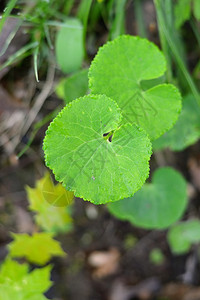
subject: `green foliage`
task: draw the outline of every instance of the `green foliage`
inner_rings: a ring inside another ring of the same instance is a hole
[[[125,237],[124,241],[124,245],[125,249],[129,249],[134,247],[137,243],[138,241],[137,236],[136,238],[133,234],[129,234]]]
[[[200,20],[200,1],[198,0],[178,0],[176,5],[175,6],[175,24],[177,28],[180,28],[185,22],[189,20],[191,16],[192,9],[193,7],[193,12],[196,19],[199,20]]]
[[[13,234],[12,232],[12,236],[14,240],[14,241],[9,244],[10,256],[13,257],[24,257],[30,262],[39,265],[43,265],[47,263],[52,257],[53,256],[65,256],[65,252],[62,249],[58,241],[57,241],[53,239],[53,235],[50,233],[34,233],[31,237],[27,234]]]
[[[113,8],[114,20],[111,21],[110,36],[111,39],[115,39],[118,36],[125,33],[125,15],[126,11],[125,7],[127,2],[127,0],[116,0],[118,1],[113,1]]]
[[[1,33],[3,26],[6,20],[10,14],[12,10],[15,6],[17,2],[17,0],[9,0],[7,4],[7,5],[6,9],[5,9],[0,21],[0,33]]]
[[[61,69],[64,73],[70,73],[78,70],[81,66],[83,59],[84,55],[83,42],[83,30],[82,25],[78,19],[74,18],[69,18],[63,25],[58,32],[56,39],[56,55],[57,61]]]
[[[93,0],[81,0],[80,3],[78,11],[77,16],[83,24],[84,28],[83,30],[84,44],[85,42],[86,33],[87,29],[87,25],[88,21],[89,13],[90,12]]]
[[[73,199],[73,193],[65,190],[61,184],[54,186],[50,178],[49,173],[45,173],[47,174],[42,178],[36,182],[36,187],[34,188],[26,187],[28,198],[30,204],[29,208],[35,212],[36,212],[36,217],[35,215],[36,222],[42,229],[48,232],[58,233],[59,232],[66,232],[72,229],[72,223],[73,221],[71,217],[71,208],[69,205]],[[50,192],[52,197],[48,198]],[[62,205],[64,207],[58,207]],[[54,206],[57,204],[57,207]]]
[[[178,0],[178,1],[175,7],[175,24],[177,28],[180,28],[183,24],[186,21],[190,19],[191,11],[191,4],[190,6],[191,0]]]
[[[73,192],[68,191],[60,184],[54,185],[52,181],[49,172],[48,174],[47,172],[42,181],[42,193],[44,200],[45,200],[50,204],[54,206],[59,207],[66,206],[72,203],[74,196]]]
[[[49,24],[49,19],[52,18],[62,19],[64,15],[57,13],[61,9],[63,0],[58,1],[54,0],[38,0],[32,1],[31,5],[26,1],[21,1],[11,0],[8,1],[1,21],[0,22],[0,32],[6,20],[9,16],[14,16],[18,22],[16,23],[16,27],[9,35],[1,51],[0,55],[2,55],[7,49],[10,43],[15,36],[19,28],[25,25],[26,26],[26,30],[30,35],[30,43],[21,48],[17,52],[12,55],[1,65],[1,69],[2,69],[21,59],[23,59],[29,55],[33,54],[34,64],[34,68],[37,81],[38,79],[38,62],[41,63],[44,58],[52,56],[47,46],[49,46],[52,50],[53,46],[51,40]],[[15,7],[18,12],[17,16],[10,14]]]
[[[108,43],[99,49],[98,53],[94,59],[89,70],[89,86],[93,94],[104,94],[110,97],[117,102],[122,111],[123,117],[123,123],[131,122],[135,122],[148,133],[152,140],[156,139],[173,126],[177,119],[181,108],[181,97],[176,87],[170,84],[161,84],[147,90],[142,90],[141,85],[142,81],[154,79],[163,75],[166,70],[166,64],[164,56],[156,46],[145,39],[131,36],[120,36],[113,41]]]
[[[198,0],[193,0],[193,11],[194,15],[197,20],[200,20],[200,1]]]
[[[32,51],[38,47],[38,42],[34,42],[30,43],[26,45],[19,50],[8,58],[8,60],[0,66],[0,71],[5,68],[12,64],[13,63],[18,61],[19,59],[24,58],[29,55],[30,55],[30,50]]]
[[[27,12],[24,17],[26,20],[30,22],[39,25],[37,26],[42,25],[46,22],[51,18],[53,18],[56,16],[62,5],[62,3],[66,0],[60,0],[59,2],[55,0],[47,0],[49,1],[43,0],[35,0],[32,5],[32,10]],[[23,1],[21,1],[22,3],[22,5],[17,7],[23,9]]]
[[[187,196],[186,183],[181,174],[169,167],[165,167],[156,170],[153,175],[152,183],[146,183],[132,198],[128,198],[108,205],[109,211],[115,216],[122,220],[128,220],[134,225],[148,229],[164,229],[176,221],[182,216],[187,204]]]
[[[180,151],[196,142],[200,136],[200,110],[193,96],[194,95],[187,95],[183,100],[183,107],[179,118],[177,122],[173,128],[158,139],[153,142],[153,148],[155,151],[168,147],[175,151]]]
[[[169,230],[167,238],[171,249],[174,254],[182,254],[187,253],[190,249],[192,244],[200,242],[200,221],[198,220],[188,220],[190,221],[183,222],[179,224],[175,225]]]
[[[72,102],[64,108],[51,124],[47,131],[44,141],[44,148],[46,165],[52,169],[58,181],[62,182],[67,189],[74,192],[76,196],[92,202],[96,204],[100,204],[118,200],[133,195],[143,184],[148,176],[149,170],[149,161],[151,154],[151,144],[145,132],[135,125],[127,124],[120,127],[121,115],[119,108],[114,101],[103,95],[89,95]],[[103,136],[108,132],[108,136]]]
[[[67,104],[75,99],[84,96],[86,93],[87,95],[88,87],[88,69],[84,69],[84,70],[79,71],[72,75],[66,78],[61,80],[56,89],[56,92],[61,99],[62,97],[66,104]]]
[[[160,265],[163,264],[163,263],[165,259],[165,258],[162,252],[159,248],[154,248],[150,253],[149,258],[152,263],[156,265]]]
[[[20,264],[14,261],[9,258],[7,258],[2,265],[0,271],[0,300],[14,300],[12,299],[19,300],[43,300],[48,299],[42,294],[50,288],[52,284],[50,278],[51,266],[48,266],[41,269],[36,269],[29,273],[28,271],[29,269],[27,264]]]
[[[168,77],[170,81],[173,80],[171,76],[172,76],[172,69],[170,72],[172,60],[174,60],[176,64],[175,70],[177,71],[178,77],[178,81],[181,85],[184,90],[189,90],[193,95],[199,106],[200,106],[200,95],[195,83],[187,67],[185,53],[184,49],[184,45],[182,41],[179,36],[179,34],[176,30],[173,23],[172,2],[170,1],[154,0],[157,16],[159,23],[159,34],[160,34],[163,47],[168,63]],[[164,8],[162,4],[166,5],[166,9]],[[170,13],[167,12],[170,11]]]

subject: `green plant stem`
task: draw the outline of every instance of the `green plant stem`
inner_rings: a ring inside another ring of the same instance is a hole
[[[198,104],[200,107],[200,95],[190,74],[187,69],[183,60],[182,59],[175,43],[169,32],[164,20],[162,11],[161,6],[161,1],[159,0],[154,0],[155,5],[156,9],[157,16],[159,21],[159,30],[161,33],[165,38],[179,67],[182,72],[184,77],[188,84],[188,85]]]
[[[39,82],[38,75],[38,58],[39,46],[37,46],[34,50],[33,54],[34,62],[34,69],[36,81]]]
[[[82,21],[83,25],[83,33],[84,49],[85,47],[85,43],[87,28],[89,14],[93,0],[82,0],[82,1],[79,7],[78,14],[78,18]]]
[[[125,31],[125,8],[127,0],[117,0],[113,2],[114,8],[115,18],[113,22],[112,20],[112,25],[110,31],[110,39],[114,39],[121,34],[123,34]]]
[[[15,6],[17,2],[17,0],[10,0],[7,6],[0,22],[0,33],[1,33],[3,26],[7,18],[10,14],[12,10]]]
[[[12,40],[16,34],[18,30],[22,24],[23,20],[18,20],[18,24],[16,24],[16,27],[14,29],[9,35],[5,42],[5,43],[2,48],[0,52],[0,56],[2,56],[6,51]]]
[[[48,45],[52,51],[54,48],[53,44],[51,40],[49,28],[46,23],[45,25],[44,23],[44,30]]]
[[[172,67],[172,63],[170,49],[164,33],[162,29],[161,31],[162,25],[162,23],[166,23],[165,22],[161,7],[158,8],[157,4],[155,3],[157,14],[157,19],[159,31],[161,46],[165,56],[167,64],[167,69],[166,73],[167,81],[169,82],[173,82]],[[166,14],[168,17],[168,21],[170,21],[171,21],[169,16],[171,15],[171,11],[169,3],[169,1],[166,2],[168,2],[166,6],[167,6],[168,10],[167,10]],[[165,5],[165,0],[161,3]],[[172,24],[169,22],[168,22],[168,24]]]
[[[112,13],[112,8],[114,0],[108,0],[106,4],[105,5],[105,1],[101,2],[98,2],[99,7],[100,9],[101,15],[105,25],[109,31],[110,25],[109,20],[110,20]]]
[[[73,0],[67,0],[64,8],[64,12],[67,16],[69,14],[73,6],[75,1]]]
[[[137,24],[138,32],[139,36],[143,37],[143,38],[147,37],[146,27],[145,27],[143,15],[142,1],[140,0],[134,0],[134,8],[135,16]]]
[[[38,46],[38,42],[32,42],[34,43],[30,43],[22,48],[14,54],[10,56],[8,60],[0,66],[0,70],[1,70],[10,65],[14,62],[20,57],[24,56],[28,56],[29,54],[29,52],[28,51]]]

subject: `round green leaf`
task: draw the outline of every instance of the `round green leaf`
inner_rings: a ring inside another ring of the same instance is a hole
[[[19,258],[24,257],[29,261],[36,264],[40,265],[44,265],[45,264],[50,260],[52,256],[64,256],[66,255],[64,251],[62,249],[59,242],[53,239],[53,234],[51,233],[37,232],[31,236],[25,233],[20,234],[16,234],[12,233],[13,240],[9,245],[10,256],[13,257]]]
[[[64,73],[68,73],[76,71],[80,68],[83,60],[84,55],[83,42],[83,28],[81,23],[78,19],[74,18],[69,18],[63,25],[57,33],[55,49],[56,51],[56,58],[59,65],[61,69]]]
[[[147,183],[131,198],[124,199],[120,201],[108,205],[109,211],[114,215],[120,219],[130,221],[134,225],[145,228],[150,229],[156,228],[161,229],[166,228],[180,218],[184,211],[186,207],[187,203],[187,198],[186,183],[183,177],[178,172],[173,169],[168,167],[157,169],[153,175],[152,183]]]
[[[190,220],[186,222],[183,222],[172,227],[168,233],[168,234],[167,238],[171,249],[173,253],[178,254],[182,254],[187,253],[190,249],[190,248],[193,243],[199,243],[200,241],[200,221],[198,220]]]
[[[104,95],[88,95],[72,102],[65,107],[49,126],[44,141],[45,160],[48,167],[53,170],[57,180],[63,183],[67,190],[74,191],[75,196],[88,200],[96,204],[100,204],[118,200],[132,195],[142,186],[149,174],[149,161],[151,154],[151,144],[145,132],[136,125],[127,124],[120,127],[121,114],[119,109],[115,102]]]
[[[147,40],[142,38],[124,35],[119,37],[100,48],[98,53],[92,63],[89,72],[89,86],[93,94],[104,94],[115,100],[118,104],[122,111],[124,122],[136,123],[146,131],[152,140],[157,138],[172,127],[177,119],[181,108],[181,97],[176,87],[170,84],[161,84],[147,90],[142,90],[142,81],[151,80],[159,77],[164,74],[166,67],[165,58],[159,49],[152,43]]]
[[[174,151],[180,151],[196,142],[200,136],[200,110],[198,105],[193,95],[187,95],[183,100],[183,107],[179,118],[177,122],[173,128],[167,132],[157,140],[153,142],[153,148],[155,151],[168,147]]]

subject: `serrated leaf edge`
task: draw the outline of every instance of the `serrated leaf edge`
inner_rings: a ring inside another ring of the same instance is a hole
[[[141,38],[140,36],[124,35],[120,35],[120,36],[111,41],[109,41],[99,48],[89,68],[88,74],[89,84],[89,88],[92,92],[93,82],[92,84],[93,79],[91,75],[92,71],[93,73],[93,68],[95,68],[95,64],[96,65],[100,55],[105,49],[111,45],[115,45],[116,44],[121,40],[126,39],[128,40],[132,39],[140,41],[142,40],[146,42],[147,44],[152,45],[159,51],[163,58],[164,64],[163,68],[163,72],[158,75],[159,76],[153,77],[150,79],[155,79],[160,77],[161,76],[166,72],[166,68],[167,68],[165,56],[164,56],[162,51],[160,50],[158,46],[147,39],[145,38]]]
[[[180,113],[182,109],[182,97],[180,92],[176,86],[172,84],[164,83],[165,84],[160,84],[155,86],[151,88],[144,92],[150,91],[157,88],[157,87],[162,86],[171,86],[174,90],[174,94],[177,94],[177,98],[179,98],[179,109],[177,109],[176,114],[177,112],[176,117],[166,129],[159,134],[156,135],[155,138],[151,139],[151,141],[153,141],[159,138],[160,137],[166,132],[173,128],[173,127],[177,121],[179,117]]]
[[[56,119],[61,117],[65,110],[69,109],[75,103],[82,101],[85,97],[91,96],[95,98],[97,98],[100,96],[105,96],[114,103],[120,113],[119,126],[115,131],[119,130],[122,127],[130,125],[132,126],[134,125],[137,129],[145,134],[147,138],[148,142],[148,146],[150,147],[148,159],[144,159],[146,160],[144,161],[148,163],[152,154],[152,145],[148,135],[144,129],[140,127],[135,123],[131,124],[130,123],[124,124],[120,126],[120,125],[122,118],[121,110],[116,102],[111,98],[103,94],[91,94],[78,98],[75,100],[66,105],[54,119],[50,124],[46,131],[44,140],[43,141],[43,147],[45,162],[46,166],[51,169],[54,175],[56,180],[62,184],[68,191],[70,191],[74,192],[75,197],[80,198],[81,198],[85,201],[88,201],[94,204],[98,205],[105,204],[110,202],[114,202],[118,201],[116,200],[114,201],[110,200],[106,202],[98,202],[84,198],[84,196],[76,192],[76,189],[73,189],[69,187],[64,184],[61,178],[56,175],[54,168],[52,168],[50,163],[48,159],[48,155],[46,153],[46,149],[49,148],[45,145],[46,143],[46,139],[49,132],[53,130],[51,127],[52,127]],[[149,177],[150,168],[148,164],[147,175],[144,181]],[[132,197],[135,193],[135,192],[139,190],[142,186],[138,186],[140,187],[128,197]],[[117,200],[122,200],[128,196],[121,196],[123,197]]]

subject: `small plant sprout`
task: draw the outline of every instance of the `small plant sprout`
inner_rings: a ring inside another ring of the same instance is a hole
[[[199,244],[200,240],[200,221],[196,219],[192,219],[194,220],[189,220],[185,222],[182,222],[171,227],[168,233],[168,241],[172,252],[177,255],[184,254],[188,252],[193,244]]]
[[[150,262],[152,262],[154,264],[160,266],[158,265],[162,265],[165,259],[165,258],[162,252],[159,248],[155,248],[153,249],[152,249],[149,256]]]

